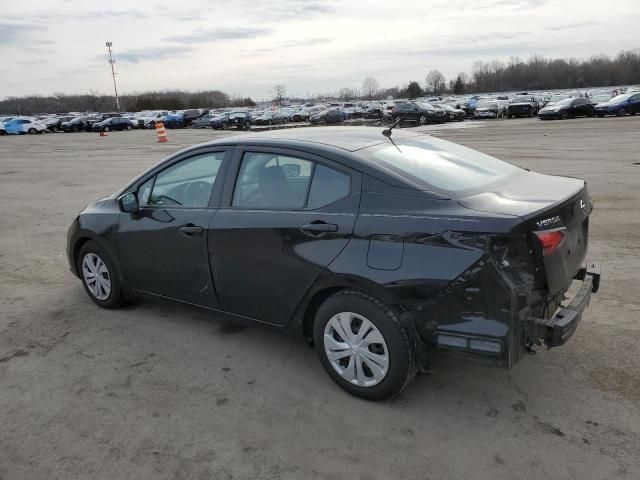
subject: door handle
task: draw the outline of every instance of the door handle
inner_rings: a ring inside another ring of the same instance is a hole
[[[334,224],[330,224],[323,221],[317,221],[311,223],[302,225],[300,228],[301,231],[307,235],[317,237],[322,236],[326,233],[331,232],[336,232],[338,229],[338,225]]]
[[[183,235],[189,237],[198,235],[198,236],[202,235],[202,234],[204,230],[202,226],[200,226],[192,224],[187,224],[180,227],[179,228],[179,232]]]

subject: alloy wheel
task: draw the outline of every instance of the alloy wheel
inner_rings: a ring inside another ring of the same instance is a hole
[[[380,383],[386,376],[389,369],[389,351],[383,335],[371,322],[361,315],[351,312],[342,312],[333,316],[327,323],[323,334],[325,354],[331,365],[344,380],[359,387],[372,387]]]
[[[110,275],[107,267],[103,260],[95,253],[89,252],[84,257],[82,261],[82,273],[84,281],[88,289],[96,299],[103,301],[109,298],[112,288]]]

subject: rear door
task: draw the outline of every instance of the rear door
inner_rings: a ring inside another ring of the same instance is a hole
[[[361,175],[331,161],[301,152],[282,149],[245,147],[237,150],[226,181],[221,207],[210,225],[209,240],[210,259],[217,292],[223,309],[272,324],[283,325],[288,323],[301,299],[322,271],[346,246],[351,236],[359,206]]]
[[[145,179],[137,190],[140,209],[137,214],[122,213],[118,225],[117,242],[119,258],[127,280],[135,290],[171,298],[199,305],[214,307],[219,305],[212,281],[207,252],[207,229],[215,213],[215,209],[221,193],[226,151],[218,148],[186,153],[159,172],[155,172]]]

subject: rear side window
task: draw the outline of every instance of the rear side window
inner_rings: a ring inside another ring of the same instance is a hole
[[[307,207],[310,209],[316,209],[335,202],[348,196],[350,191],[350,176],[327,167],[323,165],[317,165],[315,169],[308,200]]]
[[[316,209],[335,202],[349,195],[351,180],[350,176],[314,162],[290,156],[268,153],[255,153],[251,152],[244,155],[236,183],[232,206],[243,208],[287,210]]]
[[[520,170],[519,168],[490,156],[460,145],[431,137],[414,137],[369,147],[355,152],[358,156],[380,168],[398,175],[418,189],[425,190],[437,189],[452,192],[478,188],[482,186],[502,179]]]

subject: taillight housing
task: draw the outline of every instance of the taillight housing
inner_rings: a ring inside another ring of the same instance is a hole
[[[565,227],[557,229],[533,232],[538,240],[542,249],[542,255],[547,256],[553,254],[560,246],[567,235],[567,231]]]

